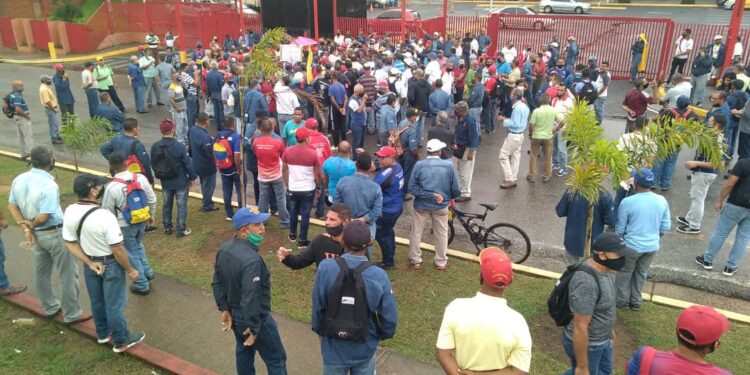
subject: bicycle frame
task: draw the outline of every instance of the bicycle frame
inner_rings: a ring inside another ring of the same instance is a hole
[[[481,250],[480,245],[482,246],[484,234],[486,230],[484,223],[488,210],[486,207],[484,214],[472,213],[460,211],[455,206],[451,205],[449,207],[450,216],[448,221],[452,223],[454,219],[457,219],[468,235],[469,233],[470,240],[479,252]],[[470,224],[475,220],[478,230],[474,230]]]

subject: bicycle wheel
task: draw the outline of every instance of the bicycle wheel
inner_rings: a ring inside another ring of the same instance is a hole
[[[448,239],[447,244],[450,244],[453,240],[455,235],[455,231],[454,227],[453,220],[449,220],[448,225]]]
[[[528,235],[520,228],[514,225],[506,223],[499,223],[491,226],[485,234],[484,243],[484,247],[497,247],[503,250],[513,262],[519,264],[524,262],[530,254],[531,246]]]

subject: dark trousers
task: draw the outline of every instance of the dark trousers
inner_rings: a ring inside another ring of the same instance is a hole
[[[311,212],[315,195],[315,191],[297,192],[291,192],[288,194],[290,205],[290,234],[295,235],[297,234],[298,215],[301,215],[301,221],[299,227],[299,241],[307,241],[307,238]]]
[[[344,120],[345,116],[341,114],[337,109],[331,106],[329,118],[329,123],[328,128],[329,134],[331,134],[333,138],[334,146],[337,147],[340,141],[346,139],[346,130]]]
[[[395,234],[394,227],[398,219],[402,212],[400,211],[394,213],[389,213],[383,212],[381,217],[377,219],[376,224],[377,225],[375,238],[381,248],[382,254],[382,261],[385,265],[392,266],[395,264]]]
[[[242,315],[238,309],[237,311],[232,311],[233,324],[232,328],[236,341],[236,366],[237,374],[244,375],[253,375],[256,373],[254,363],[256,351],[264,361],[269,375],[287,375],[286,360],[287,356],[275,321],[269,314],[267,320],[260,326],[255,343],[251,346],[245,346],[244,343],[248,338],[243,333],[250,327],[242,321]]]
[[[216,184],[216,173],[213,173],[207,176],[200,176],[200,182],[202,197],[202,211],[208,211],[214,206],[212,199]]]
[[[724,160],[732,160],[737,144],[738,139],[739,127],[738,123],[733,125],[727,125],[724,130],[724,134],[725,142],[727,143],[727,147]]]
[[[223,193],[223,197],[225,209],[227,217],[231,218],[234,215],[233,208],[231,201],[233,193],[233,189],[236,189],[237,193],[237,197],[238,207],[243,207],[243,200],[241,186],[241,180],[239,174],[236,173],[228,176],[222,174],[221,176]]]
[[[463,100],[464,92],[464,87],[457,87],[455,88],[455,92],[453,95],[453,103],[458,103],[458,102]]]
[[[195,124],[199,111],[199,106],[198,97],[195,95],[188,95],[186,98],[186,102],[187,108],[186,113],[187,117],[187,121],[189,128]],[[236,130],[239,131],[239,129]]]
[[[97,89],[90,88],[85,90],[90,118],[93,118],[95,115],[96,109],[100,103],[98,95],[99,93]]]
[[[672,60],[670,72],[667,82],[671,82],[673,76],[676,71],[683,75],[684,71],[684,67],[687,61],[687,59],[681,59],[674,57],[673,56],[673,60]]]
[[[219,98],[215,98],[211,97],[211,101],[213,105],[214,111],[214,116],[215,122],[217,129],[217,131],[221,131],[223,126],[224,117],[223,110],[223,101]]]
[[[405,196],[408,192],[408,184],[413,168],[417,161],[417,158],[408,150],[404,150],[404,154],[399,158],[399,164],[401,164],[403,169],[404,178],[404,182],[403,193]]]
[[[109,93],[113,103],[119,110],[124,112],[125,110],[124,106],[120,99],[114,86],[110,86],[105,90],[99,89],[99,92],[105,92]]]
[[[740,131],[739,134],[739,139],[737,151],[738,155],[738,159],[745,159],[750,158],[750,133],[744,133]]]

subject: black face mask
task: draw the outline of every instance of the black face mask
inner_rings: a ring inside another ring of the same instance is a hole
[[[344,227],[343,223],[337,226],[333,227],[332,227],[325,226],[326,234],[327,232],[330,236],[335,237],[340,235],[343,233]]]
[[[720,103],[714,103],[711,105],[715,108],[721,107],[724,104]]]
[[[101,186],[101,187],[96,197],[97,200],[99,200],[103,197],[104,191],[105,191],[104,186]]]
[[[453,69],[451,68],[445,70],[448,72],[452,72]]]
[[[593,256],[593,260],[603,266],[609,269],[614,271],[618,271],[623,268],[626,262],[626,258],[624,256],[616,259],[602,259],[598,256]]]
[[[557,65],[557,68],[561,68],[560,69],[564,68],[564,65]]]

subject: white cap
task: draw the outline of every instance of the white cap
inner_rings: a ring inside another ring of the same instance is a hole
[[[398,69],[396,68],[392,68],[389,70],[389,74],[392,75],[398,75],[402,72]]]
[[[408,52],[403,53],[403,57],[407,58],[411,58],[413,57],[412,53],[407,51]]]
[[[714,40],[719,40],[723,39],[723,36],[721,35],[716,35],[714,38]]]
[[[559,47],[559,44],[557,42],[553,42],[552,41],[551,46],[555,47]]]
[[[408,57],[404,59],[404,62],[407,66],[411,66],[409,67],[416,65],[414,61],[410,58]]]
[[[447,146],[445,143],[437,139],[430,139],[427,143],[426,148],[428,152],[436,152],[441,150]]]

